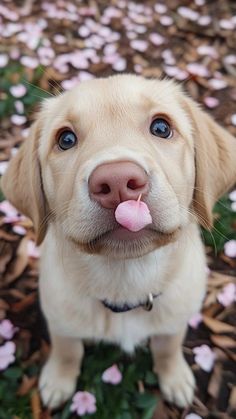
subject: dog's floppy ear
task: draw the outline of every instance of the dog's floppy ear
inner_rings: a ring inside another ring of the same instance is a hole
[[[17,209],[32,220],[35,228],[37,244],[39,245],[43,240],[46,232],[46,202],[43,189],[40,164],[38,156],[38,141],[40,133],[40,119],[31,126],[29,137],[24,142],[17,153],[10,162],[8,167],[1,181],[1,186],[5,196]]]
[[[219,125],[192,100],[185,97],[185,108],[192,121],[195,150],[195,162],[196,170],[195,187],[193,199],[193,207],[201,225],[206,228],[211,229],[213,222],[212,211],[213,207],[217,200],[233,186],[236,181],[236,139],[228,132]]]

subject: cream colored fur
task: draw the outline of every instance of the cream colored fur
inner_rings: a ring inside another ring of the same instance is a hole
[[[201,241],[198,223],[210,228],[212,221],[211,209],[219,196],[232,186],[236,179],[236,140],[209,117],[171,81],[146,80],[140,77],[125,75],[90,81],[81,84],[71,91],[44,102],[42,109],[32,129],[32,134],[12,161],[3,180],[3,190],[9,200],[24,213],[33,219],[39,245],[43,240],[40,279],[40,295],[42,308],[48,322],[52,343],[52,352],[42,372],[39,385],[44,403],[54,408],[71,396],[74,390],[83,355],[83,339],[103,340],[116,343],[129,352],[134,351],[135,347],[150,338],[155,370],[159,376],[160,387],[166,399],[182,407],[192,402],[194,388],[194,379],[191,371],[183,357],[181,346],[189,318],[200,309],[205,291],[206,281],[204,248]],[[149,194],[143,198],[150,208],[153,221],[153,230],[144,232],[137,240],[119,242],[108,232],[114,228],[114,212],[102,208],[89,197],[88,180],[94,169],[100,165],[111,161],[132,161],[142,167],[148,175],[150,186]],[[162,295],[155,299],[152,311],[146,312],[141,307],[125,313],[113,313],[103,306],[101,299],[116,303],[137,303],[145,301],[149,292]],[[169,140],[153,136],[149,129],[152,119],[159,114],[169,120],[174,132],[173,137]],[[72,149],[62,152],[57,147],[57,132],[64,127],[72,129],[78,137],[78,144]],[[98,235],[103,236],[96,242]]]

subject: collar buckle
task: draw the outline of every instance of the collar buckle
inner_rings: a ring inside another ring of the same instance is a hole
[[[151,293],[149,293],[146,301],[144,305],[143,304],[143,309],[146,311],[151,311],[153,307],[153,294]]]

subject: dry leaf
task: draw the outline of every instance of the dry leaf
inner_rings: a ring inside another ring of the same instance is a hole
[[[26,268],[28,261],[27,247],[28,239],[27,237],[24,237],[21,241],[19,246],[17,250],[16,257],[14,261],[11,265],[8,272],[5,274],[4,281],[5,284],[8,284],[12,282],[20,276]]]
[[[212,271],[210,276],[209,277],[208,282],[209,286],[216,287],[221,287],[227,284],[232,281],[234,277],[221,273],[213,271]]]
[[[3,239],[7,241],[13,242],[18,240],[18,235],[11,234],[6,232],[5,230],[1,229],[0,232],[0,239]]]
[[[231,333],[236,332],[236,328],[235,327],[228,324],[215,319],[207,316],[205,315],[203,315],[203,321],[206,326],[215,333]]]
[[[40,397],[38,391],[36,390],[34,390],[31,395],[31,406],[33,419],[40,419],[42,410],[41,405]]]
[[[235,409],[236,411],[236,386],[233,386],[233,387],[230,394],[229,403],[230,408],[234,410]]]
[[[204,304],[204,308],[207,308],[213,304],[217,302],[217,297],[218,291],[215,289],[212,290],[212,291],[208,293],[205,299]]]
[[[26,375],[24,375],[22,381],[22,382],[17,392],[17,393],[19,396],[23,396],[29,393],[30,390],[36,385],[37,381],[37,377],[29,377]]]
[[[167,412],[166,407],[162,399],[160,398],[159,397],[158,402],[156,408],[154,412],[153,419],[169,419],[168,413]]]
[[[203,314],[208,317],[215,317],[217,313],[222,306],[218,303],[214,303],[216,304],[212,304],[206,308],[203,309]]]
[[[36,292],[34,292],[28,295],[23,299],[20,302],[14,303],[11,305],[11,310],[14,312],[19,312],[24,310],[35,303],[36,299]]]
[[[212,374],[208,385],[208,390],[207,390],[209,395],[216,399],[218,398],[220,388],[222,373],[222,365],[217,363],[216,363]]]
[[[212,341],[215,345],[220,347],[224,349],[227,348],[235,348],[236,346],[236,340],[224,335],[211,335],[210,337]]]
[[[3,241],[3,242],[0,243],[0,274],[4,273],[6,269],[6,267],[8,263],[11,259],[12,258],[13,250],[11,244],[8,242]]]

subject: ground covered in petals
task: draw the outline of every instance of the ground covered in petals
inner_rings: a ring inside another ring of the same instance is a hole
[[[236,135],[236,5],[235,0],[192,0],[140,1],[116,0],[106,1],[26,0],[2,0],[0,7],[0,176],[5,172],[9,160],[27,136],[29,126],[41,100],[71,88],[80,81],[116,73],[131,72],[149,77],[174,77],[194,99],[232,133]],[[81,375],[75,396],[54,413],[42,407],[37,389],[38,374],[50,348],[45,324],[39,309],[37,286],[39,251],[35,246],[31,221],[22,216],[6,201],[0,192],[0,419],[63,419],[76,417],[106,419],[122,419],[233,418],[236,413],[235,341],[236,255],[236,189],[217,203],[215,210],[215,226],[211,234],[203,231],[209,267],[209,282],[203,310],[190,320],[189,329],[184,345],[184,352],[197,379],[197,390],[193,405],[183,411],[167,404],[161,398],[156,377],[152,371],[151,358],[147,348],[139,349],[132,359],[115,347],[99,345],[87,347]]]

